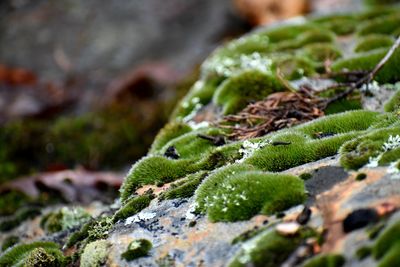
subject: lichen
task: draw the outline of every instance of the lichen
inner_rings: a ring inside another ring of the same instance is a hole
[[[127,218],[134,215],[142,210],[147,207],[150,203],[154,196],[150,194],[146,194],[144,195],[138,196],[131,199],[126,202],[123,207],[122,207],[114,214],[113,219],[114,222]]]
[[[83,209],[79,207],[73,208],[64,207],[56,211],[46,214],[41,220],[40,224],[43,229],[50,233],[53,233],[65,230],[70,229],[78,225],[80,225],[86,222],[91,218],[90,214]]]
[[[107,240],[97,240],[86,245],[81,256],[80,261],[80,266],[83,267],[97,267],[104,266],[108,257],[110,244]]]

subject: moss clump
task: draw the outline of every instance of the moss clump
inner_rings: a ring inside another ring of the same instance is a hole
[[[306,24],[296,25],[286,25],[280,26],[266,30],[261,34],[266,35],[271,43],[278,43],[285,40],[291,40],[296,38],[303,33],[312,30],[316,30],[317,26],[310,23],[304,23]]]
[[[339,267],[343,266],[345,262],[345,258],[341,255],[335,254],[328,254],[324,255],[319,255],[306,262],[303,267]]]
[[[322,63],[323,63],[327,60],[335,60],[341,57],[342,55],[341,51],[334,45],[333,44],[321,43],[316,43],[314,44],[310,44],[304,47],[300,52],[302,56],[307,58],[315,62]]]
[[[13,215],[5,217],[0,220],[0,231],[3,232],[8,231],[16,227],[26,220],[34,218],[39,215],[41,214],[41,209],[37,207],[22,207]]]
[[[149,153],[151,154],[157,152],[167,144],[171,140],[191,131],[193,131],[191,127],[184,123],[176,122],[172,122],[168,124],[157,134],[157,135],[152,145],[151,146]]]
[[[359,40],[354,49],[355,52],[365,52],[380,48],[385,48],[390,47],[394,44],[394,39],[391,37],[386,35],[380,34],[370,34],[360,40]]]
[[[133,241],[128,245],[128,246],[127,250],[123,253],[122,252],[121,257],[128,261],[129,261],[142,257],[147,256],[152,248],[152,244],[149,240],[145,239],[138,239]]]
[[[83,267],[96,267],[103,266],[106,262],[109,251],[108,250],[110,246],[110,245],[107,240],[97,240],[86,245],[81,256],[80,261],[80,266]]]
[[[65,230],[70,229],[78,225],[80,225],[90,220],[91,216],[83,209],[79,207],[73,208],[63,207],[57,211],[46,214],[42,219],[40,223],[41,227],[49,233],[53,233]]]
[[[195,192],[198,187],[207,175],[209,173],[206,171],[200,171],[193,174],[189,174],[189,175],[185,177],[184,181],[182,182],[178,185],[172,185],[171,188],[160,196],[160,199],[169,199],[184,198],[188,198],[194,195]]]
[[[345,143],[340,150],[340,162],[342,166],[348,169],[358,169],[367,164],[367,163],[379,165],[384,165],[394,161],[399,154],[399,150],[394,141],[393,146],[389,149],[385,148],[385,144],[389,144],[389,137],[398,135],[400,132],[400,127],[393,127],[391,128],[385,128],[372,131],[369,132]]]
[[[62,253],[59,249],[58,245],[52,242],[43,242],[39,241],[28,244],[23,244],[17,245],[8,250],[2,255],[0,257],[0,266],[20,266],[23,264],[28,267],[39,266],[61,266],[64,261],[64,257]],[[40,263],[42,265],[37,265]]]
[[[398,0],[364,0],[363,2],[368,5],[374,5],[372,6],[379,5],[377,6],[384,5],[388,5],[400,3],[400,1]]]
[[[9,215],[10,215],[16,212],[22,205],[27,203],[31,199],[23,193],[19,191],[14,190],[10,190],[10,191],[3,192],[1,193],[0,202],[0,216]]]
[[[228,79],[218,87],[214,95],[213,100],[217,105],[222,106],[222,114],[229,114],[237,112],[244,108],[250,101],[259,100],[274,92],[283,90],[283,86],[276,77],[256,70],[249,71],[245,71]]]
[[[299,79],[303,77],[309,76],[315,73],[315,67],[311,61],[305,57],[299,56],[293,57],[295,56],[291,56],[291,57],[284,58],[284,57],[281,59],[276,61],[276,66],[279,70],[283,77],[288,80],[294,80]]]
[[[123,219],[127,218],[139,212],[145,208],[149,205],[154,196],[149,194],[145,194],[145,195],[138,196],[131,199],[126,202],[123,207],[122,207],[114,214],[113,221],[116,222]]]
[[[399,28],[400,28],[400,18],[399,13],[395,13],[395,14],[377,18],[372,20],[367,21],[362,25],[359,28],[357,33],[362,36],[364,36],[370,34],[391,34]]]
[[[113,221],[111,217],[107,216],[101,218],[94,222],[94,224],[87,230],[88,237],[87,237],[89,241],[93,241],[101,239],[107,238],[109,231],[113,225]]]
[[[366,179],[367,175],[364,173],[358,173],[355,179],[357,180],[355,181],[361,181],[365,179]]]
[[[313,29],[315,30],[310,30],[299,35],[296,39],[292,40],[286,40],[279,43],[274,46],[272,50],[276,51],[280,51],[291,50],[300,48],[309,44],[318,43],[333,43],[335,39],[335,35],[331,32],[328,30],[322,31],[319,29]]]
[[[18,243],[20,239],[18,238],[20,237],[12,235],[10,236],[9,236],[5,239],[4,240],[1,247],[1,250],[4,251],[10,247],[11,247]]]
[[[332,64],[332,71],[339,71],[348,70],[352,71],[356,70],[361,71],[371,71],[387,53],[389,49],[384,48],[380,49],[376,49],[372,51],[361,53],[351,57],[343,59],[339,59]],[[400,80],[400,50],[396,50],[392,56],[377,74],[374,78],[377,82],[382,83],[388,83],[395,82]]]
[[[249,266],[262,267],[269,267],[280,266],[298,246],[301,242],[303,236],[299,235],[291,237],[285,237],[276,232],[274,229],[271,228],[264,231],[248,241],[242,244],[242,248],[240,250],[229,264],[229,267]]]
[[[361,260],[367,257],[371,254],[372,249],[370,247],[364,246],[357,249],[356,254],[357,259]]]
[[[386,102],[384,106],[384,110],[387,112],[394,112],[400,109],[400,90],[396,90],[396,91],[392,97]]]
[[[400,221],[399,221],[386,228],[378,237],[373,247],[372,251],[372,255],[373,255],[375,259],[380,259],[385,255],[397,244],[399,244],[400,236]],[[397,250],[398,253],[400,250]]]
[[[297,177],[289,175],[281,174],[266,173],[258,171],[247,171],[238,174],[234,174],[223,182],[214,192],[211,192],[205,197],[207,213],[211,221],[229,221],[246,220],[259,213],[268,214],[281,211],[295,205],[300,204],[305,200],[305,191],[303,181]]]
[[[390,248],[385,254],[379,262],[378,265],[378,267],[385,267],[400,266],[400,242],[398,242],[391,246]]]
[[[344,35],[353,33],[356,29],[358,21],[355,15],[351,14],[341,14],[337,15],[333,15],[320,17],[310,20],[316,24],[320,25],[339,35]]]

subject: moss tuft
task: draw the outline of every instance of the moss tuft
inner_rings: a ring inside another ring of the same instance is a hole
[[[128,261],[129,261],[142,257],[147,256],[152,248],[152,244],[149,240],[145,239],[138,239],[133,241],[128,245],[128,246],[127,250],[123,253],[122,252],[121,257]]]
[[[365,23],[360,26],[357,32],[359,35],[364,36],[370,34],[391,34],[399,28],[400,28],[400,18],[399,13],[394,14],[366,21]]]
[[[358,41],[354,49],[355,52],[365,52],[380,48],[385,48],[393,46],[394,40],[392,37],[386,35],[380,34],[370,34]]]
[[[206,171],[200,171],[193,174],[190,174],[184,178],[184,181],[178,185],[174,186],[173,186],[167,191],[160,196],[160,199],[169,199],[184,198],[188,198],[194,195],[195,192],[198,187],[207,175],[209,173]]]
[[[4,251],[10,247],[14,246],[15,244],[19,243],[20,239],[18,236],[11,235],[4,239],[2,243],[1,250]]]
[[[372,255],[373,255],[375,259],[380,259],[390,251],[395,245],[399,243],[400,237],[400,221],[399,221],[391,225],[384,230],[378,237],[373,247],[372,251]],[[397,250],[398,253],[400,250]]]
[[[236,113],[242,109],[251,101],[260,100],[272,93],[283,90],[283,86],[276,77],[257,70],[248,70],[250,71],[245,71],[228,79],[217,88],[213,98],[214,103],[222,107],[222,113],[227,114]]]
[[[56,211],[55,211],[45,215],[42,219],[40,223],[41,227],[49,233],[53,233],[69,229],[82,224],[90,220],[91,216],[83,209],[79,207],[73,208],[64,207]]]
[[[384,104],[384,110],[387,112],[394,112],[399,110],[400,108],[400,90],[396,90],[396,91],[392,97]]]
[[[345,263],[345,259],[342,255],[334,254],[328,254],[324,255],[319,255],[306,262],[303,267],[340,267],[344,265]]]
[[[159,151],[167,143],[171,140],[191,131],[191,127],[186,124],[178,122],[170,122],[172,123],[167,124],[157,135],[150,149],[149,154],[152,154]]]
[[[145,208],[149,205],[154,196],[149,194],[145,194],[145,195],[138,196],[133,198],[129,200],[125,203],[123,207],[122,207],[114,214],[113,221],[116,222],[123,219],[127,218],[139,212]]]

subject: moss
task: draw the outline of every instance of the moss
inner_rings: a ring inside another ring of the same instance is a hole
[[[319,63],[323,63],[327,60],[335,60],[341,57],[342,55],[341,51],[334,45],[333,44],[321,43],[313,43],[315,44],[311,44],[304,46],[300,53],[301,53],[302,56]]]
[[[0,224],[0,231],[3,232],[8,231],[15,228],[16,227],[26,220],[34,218],[39,215],[41,214],[41,209],[36,207],[21,207],[15,214],[1,219]]]
[[[17,245],[8,250],[0,256],[0,266],[21,266],[22,264],[26,264],[23,266],[61,266],[64,260],[64,257],[62,253],[59,249],[58,245],[52,242],[45,242],[40,241],[27,244],[23,244]],[[34,265],[40,263],[43,265]]]
[[[79,207],[73,208],[63,207],[57,211],[46,214],[42,219],[40,223],[41,227],[49,233],[53,233],[69,229],[71,229],[76,226],[82,224],[86,222],[91,218],[89,214],[83,209]]]
[[[214,95],[213,100],[217,105],[222,106],[222,114],[228,114],[237,112],[242,109],[251,101],[259,100],[274,92],[283,90],[283,86],[276,77],[256,70],[245,71],[228,79],[218,87]]]
[[[229,221],[246,220],[259,213],[268,214],[281,211],[301,203],[305,200],[305,191],[303,181],[297,177],[291,175],[267,173],[256,171],[247,171],[238,174],[234,174],[223,182],[214,192],[211,192],[205,197],[207,213],[211,221]]]
[[[388,5],[400,3],[400,1],[398,0],[364,0],[363,2],[368,5],[376,6],[377,4],[377,6],[384,5]]]
[[[378,267],[385,267],[400,266],[400,242],[398,242],[391,246],[390,248],[385,254],[379,262],[377,266]]]
[[[355,181],[361,181],[365,179],[366,179],[367,175],[364,173],[358,173],[355,179],[357,180]]]
[[[185,177],[185,181],[181,184],[173,187],[164,193],[160,197],[160,199],[169,199],[184,198],[188,198],[194,195],[195,191],[207,175],[209,173],[205,171],[200,171],[193,174],[189,174],[189,175]]]
[[[11,235],[4,239],[2,243],[1,250],[4,251],[10,247],[14,246],[15,244],[19,243],[20,239],[18,236]]]
[[[344,59],[340,59],[336,61],[332,64],[332,70],[334,71],[351,70],[349,71],[358,70],[371,71],[387,53],[389,49],[383,48],[381,49],[376,49],[372,51],[358,54],[354,56]],[[374,78],[377,82],[382,83],[388,83],[395,82],[400,80],[400,50],[396,50],[392,56],[377,74]]]
[[[149,240],[145,239],[138,239],[133,241],[128,245],[128,246],[127,250],[123,253],[122,252],[121,257],[128,261],[129,261],[142,257],[147,256],[152,248],[152,244]]]
[[[339,267],[343,266],[345,262],[345,258],[341,255],[337,254],[328,254],[324,255],[319,255],[306,262],[303,267]]]
[[[355,15],[351,14],[340,14],[336,15],[332,15],[324,16],[313,19],[311,19],[311,21],[323,27],[328,29],[333,32],[339,35],[345,35],[353,33],[356,29],[358,21]]]
[[[109,231],[113,225],[113,222],[112,217],[106,216],[101,218],[100,218],[96,221],[94,223],[87,231],[88,237],[87,237],[89,241],[93,241],[101,239],[107,238]]]
[[[191,131],[192,131],[191,127],[184,123],[176,122],[172,122],[168,124],[159,132],[154,140],[153,144],[151,146],[149,153],[151,154],[159,151],[167,143],[173,139]]]
[[[95,220],[91,220],[83,225],[82,226],[79,230],[73,233],[69,236],[67,241],[65,245],[65,247],[69,248],[73,246],[86,239],[89,235],[89,230],[93,228],[96,224],[96,222]]]
[[[139,212],[145,208],[149,205],[154,196],[149,194],[145,194],[147,195],[143,195],[135,197],[129,200],[125,203],[123,207],[122,207],[114,214],[113,221],[116,222],[123,219],[127,218]]]
[[[350,100],[349,98],[346,99],[342,99],[329,104],[324,111],[326,115],[329,115],[346,111],[353,110],[362,109],[362,107],[361,100],[359,96],[354,97],[353,95]]]
[[[303,180],[308,180],[312,178],[312,174],[310,173],[303,173],[299,175],[299,179],[300,178]]]
[[[299,56],[292,56],[286,58],[282,57],[282,59],[276,61],[276,66],[279,70],[284,78],[288,80],[294,80],[298,79],[315,74],[315,67],[312,62],[305,57]]]
[[[27,203],[30,199],[28,196],[21,192],[16,190],[10,190],[8,191],[2,192],[0,196],[0,216],[9,215],[10,215],[16,212],[23,204]]]
[[[285,40],[289,40],[297,38],[300,35],[310,30],[314,30],[318,27],[317,26],[310,23],[304,23],[306,24],[294,25],[284,25],[269,29],[261,33],[264,35],[266,35],[271,43],[278,43]]]
[[[341,147],[340,152],[340,162],[342,166],[348,169],[358,169],[368,163],[375,158],[379,165],[384,165],[390,163],[393,159],[394,161],[399,154],[398,149],[395,149],[387,151],[383,151],[383,146],[388,139],[391,135],[395,136],[400,133],[400,127],[393,127],[391,128],[386,128],[374,130],[367,133],[347,142]]]
[[[373,247],[372,251],[372,255],[373,255],[375,259],[380,259],[390,251],[395,245],[399,243],[400,237],[400,221],[399,221],[395,223],[386,228],[378,237]],[[397,252],[399,251],[398,249]]]
[[[358,35],[364,36],[370,34],[391,34],[400,27],[400,18],[398,13],[394,13],[396,14],[381,17],[367,21],[362,25],[359,27],[358,32],[357,30]]]
[[[371,250],[372,250],[370,247],[364,246],[357,249],[356,254],[357,259],[362,260],[369,256],[371,254]]]
[[[396,91],[392,97],[384,104],[384,110],[387,112],[394,112],[400,109],[400,90],[396,90]]]
[[[280,266],[298,246],[301,241],[301,236],[289,237],[280,236],[274,229],[268,229],[250,240],[242,244],[242,247],[229,264],[229,267],[249,266],[262,267],[269,267]]]
[[[98,267],[102,266],[106,263],[107,257],[109,253],[109,249],[110,245],[107,240],[97,240],[86,245],[81,256],[80,261],[80,266],[83,267]]]
[[[286,40],[279,43],[274,46],[272,50],[275,51],[281,51],[297,49],[310,44],[319,43],[333,43],[335,39],[335,35],[331,32],[328,30],[321,31],[320,29],[314,29],[305,32],[299,35],[295,39],[291,40]]]
[[[365,52],[380,48],[385,48],[393,46],[394,40],[392,37],[386,35],[380,34],[370,34],[358,41],[354,49],[355,52]]]

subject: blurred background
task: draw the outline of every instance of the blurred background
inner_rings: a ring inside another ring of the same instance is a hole
[[[82,189],[83,176],[88,182],[87,187],[116,192],[128,167],[146,153],[156,133],[165,123],[173,106],[187,91],[197,78],[199,66],[208,54],[219,45],[251,30],[255,27],[313,12],[318,13],[342,9],[351,10],[359,8],[360,1],[352,0],[181,0],[139,0],[133,1],[111,0],[2,0],[0,4],[0,189],[7,192],[14,187],[24,188],[32,194],[62,188],[53,176],[68,169],[68,186]],[[113,171],[107,177],[101,171]]]

